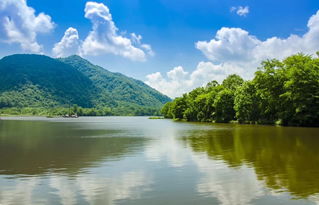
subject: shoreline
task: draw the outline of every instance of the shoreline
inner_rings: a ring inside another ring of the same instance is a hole
[[[275,122],[276,123],[269,123],[271,122],[266,123],[250,122],[241,122],[233,120],[234,121],[226,122],[216,122],[212,121],[210,122],[206,121],[200,122],[202,121],[188,121],[184,119],[177,119],[165,118],[163,119],[168,119],[177,122],[184,122],[191,123],[208,124],[230,124],[247,125],[256,125],[265,126],[282,127],[290,127],[307,128],[319,128],[319,126],[305,126],[291,125],[287,125],[279,124]]]
[[[206,124],[210,125],[215,124],[226,124],[247,125],[253,125],[264,126],[281,127],[302,128],[319,128],[319,126],[302,126],[286,125],[282,125],[274,123],[267,123],[247,122],[232,121],[228,122],[208,122],[192,121],[188,121],[184,119],[176,119],[166,118],[162,116],[156,116],[146,115],[142,116],[134,115],[118,115],[98,116],[78,116],[77,118],[58,116],[28,115],[0,115],[0,120],[5,120],[11,118],[30,118],[34,117],[35,118],[56,119],[69,119],[86,118],[113,117],[142,117],[146,118],[150,120],[170,120],[174,122],[191,123],[202,124]]]

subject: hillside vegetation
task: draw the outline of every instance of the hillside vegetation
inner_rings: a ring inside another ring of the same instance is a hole
[[[11,55],[0,60],[0,108],[2,113],[17,114],[37,114],[55,112],[52,114],[61,114],[66,113],[70,104],[73,108],[71,109],[86,115],[146,115],[157,114],[162,105],[170,100],[167,96],[163,95],[157,91],[140,81],[130,78],[118,73],[112,73],[101,67],[92,64],[88,61],[78,56],[71,56],[67,58],[55,59],[41,55]]]

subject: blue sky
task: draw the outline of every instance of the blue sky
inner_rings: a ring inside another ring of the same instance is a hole
[[[173,97],[202,85],[215,78],[220,81],[231,73],[237,73],[248,79],[252,76],[260,61],[266,58],[282,58],[297,52],[314,53],[316,45],[319,51],[319,23],[314,20],[311,29],[309,22],[311,17],[315,18],[319,7],[319,0],[257,0],[153,0],[107,0],[88,3],[84,0],[70,0],[66,1],[58,0],[1,0],[0,7],[0,56],[16,53],[41,53],[52,56],[65,56],[75,52],[87,59],[112,71],[119,72],[144,81],[153,87]],[[35,11],[33,15],[25,11],[25,15],[31,15],[29,22],[18,22],[20,17],[10,19],[15,26],[9,29],[18,31],[19,37],[10,36],[3,19],[11,15],[17,15],[10,4],[23,11],[31,8]],[[70,27],[74,28],[62,43],[61,39],[65,32]],[[33,26],[34,19],[39,19],[39,26]],[[29,24],[35,28],[17,28]],[[22,41],[19,36],[28,36]],[[132,37],[133,32],[137,38]],[[39,13],[44,13],[42,18]],[[299,37],[295,39],[292,35]],[[60,45],[56,46],[59,41]]]

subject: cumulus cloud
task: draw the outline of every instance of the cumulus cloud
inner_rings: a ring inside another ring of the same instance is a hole
[[[274,58],[281,59],[297,53],[314,54],[319,50],[319,11],[310,18],[307,25],[308,31],[302,36],[292,34],[286,38],[271,37],[265,40],[261,40],[251,34],[247,31],[240,28],[229,28],[225,27],[218,30],[214,38],[208,41],[199,41],[194,45],[212,62],[200,62],[193,72],[180,75],[177,79],[167,75],[163,77],[161,73],[154,73],[147,76],[147,84],[172,97],[179,96],[183,93],[191,90],[196,87],[203,85],[210,81],[215,80],[221,81],[228,75],[233,73],[238,74],[247,79],[252,78],[257,67],[260,66],[261,61]],[[171,72],[176,72],[176,67]]]
[[[147,79],[145,83],[156,89],[161,92],[173,98],[181,95],[197,87],[205,85],[213,79],[221,81],[226,74],[226,70],[222,69],[228,65],[216,65],[210,62],[199,62],[197,66],[194,71],[190,73],[185,71],[183,67],[179,66],[174,68],[166,73],[166,76],[163,76],[161,73],[157,72],[146,76]]]
[[[131,38],[132,42],[136,44],[136,45],[140,45],[140,46],[148,55],[153,56],[154,56],[154,53],[150,45],[148,44],[143,44],[141,43],[142,37],[141,35],[138,35],[134,33],[131,33]]]
[[[196,43],[196,48],[203,52],[204,55],[209,59],[215,62],[232,61],[249,61],[252,55],[253,55],[252,50],[261,42],[257,38],[251,35],[246,31],[242,29],[238,28],[228,28],[224,27],[217,31],[215,38],[209,41],[200,41]]]
[[[196,43],[196,48],[203,52],[204,55],[209,59],[215,62],[234,62],[238,63],[240,62],[245,63],[253,61],[260,63],[262,60],[270,58],[277,58],[281,59],[290,55],[300,52],[311,54],[315,53],[319,47],[319,11],[309,19],[307,26],[308,26],[308,30],[304,35],[300,36],[292,34],[287,38],[281,38],[275,37],[269,38],[264,41],[258,39],[247,31],[239,28],[223,28],[218,31],[214,39],[207,41],[200,41]]]
[[[249,12],[249,8],[248,6],[242,7],[244,6],[239,6],[237,7],[231,7],[230,11],[232,12],[236,12],[237,15],[242,16],[246,16]]]
[[[69,56],[70,55],[79,53],[80,43],[81,43],[79,37],[78,31],[74,28],[70,27],[65,32],[65,33],[60,42],[56,43],[53,49],[53,52],[54,56],[59,57]]]
[[[154,55],[150,45],[141,43],[142,36],[134,34],[136,33],[131,34],[131,38],[128,38],[119,34],[118,29],[115,24],[110,13],[109,8],[102,3],[91,2],[87,2],[85,9],[85,17],[91,20],[93,27],[89,34],[84,41],[81,47],[81,53],[84,55],[94,55],[107,54],[109,53],[125,57],[135,61],[145,61],[147,55]]]
[[[37,35],[40,33],[46,33],[50,31],[54,28],[54,24],[51,20],[51,17],[43,13],[35,15],[35,10],[27,5],[26,0],[0,0],[0,42],[9,43],[18,43],[24,51],[41,52],[42,47],[37,41]]]
[[[145,61],[148,55],[153,57],[154,53],[150,45],[142,43],[142,36],[134,33],[131,33],[129,37],[124,36],[126,32],[120,32],[113,21],[112,16],[108,7],[102,3],[91,2],[87,2],[85,8],[85,17],[91,21],[92,25],[92,29],[83,41],[81,41],[77,30],[71,27],[66,30],[64,35],[60,42],[56,43],[52,51],[55,56],[62,57],[74,54],[78,54],[83,56],[90,55],[95,55],[112,54],[117,55],[136,61]]]

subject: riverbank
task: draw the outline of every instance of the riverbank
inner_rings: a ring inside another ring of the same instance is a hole
[[[94,108],[84,108],[76,106],[70,107],[56,107],[52,108],[32,107],[16,108],[18,107],[8,108],[4,108],[0,109],[0,116],[42,116],[46,117],[63,116],[69,115],[88,116],[160,116],[159,112],[160,108],[125,108],[127,109],[117,108],[102,107]]]
[[[297,127],[314,128],[318,128],[319,126],[315,126],[311,125],[307,126],[308,125],[301,125],[303,126],[296,124],[283,124],[281,120],[278,120],[274,122],[268,121],[258,121],[260,122],[254,121],[244,121],[232,120],[228,122],[209,121],[189,121],[185,119],[171,118],[163,118],[166,119],[170,119],[174,121],[181,122],[192,122],[201,123],[206,124],[204,123],[219,124],[233,124],[252,125],[266,125],[273,126],[292,127]]]

